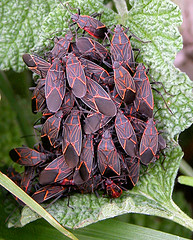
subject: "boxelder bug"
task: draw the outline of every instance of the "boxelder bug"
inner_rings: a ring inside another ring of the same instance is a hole
[[[25,167],[25,170],[22,177],[21,181],[20,186],[26,193],[30,193],[32,185],[32,182],[35,176],[35,168],[33,167]]]
[[[73,110],[67,117],[64,123],[63,128],[63,140],[62,147],[65,160],[70,168],[74,168],[78,164],[79,158],[81,152],[82,142],[82,133],[80,119],[79,111],[77,110]]]
[[[134,106],[137,112],[139,112],[144,115],[150,118],[154,117],[153,116],[154,101],[151,86],[148,77],[146,73],[145,66],[141,63],[137,66],[136,71],[136,72],[133,78],[135,82],[136,88],[136,97],[134,102]]]
[[[125,162],[127,166],[128,170],[128,175],[133,185],[134,186],[135,186],[139,179],[140,169],[140,159],[137,157],[132,157],[130,158],[125,158]]]
[[[117,110],[115,105],[114,103],[106,91],[95,81],[88,77],[87,78],[87,91],[86,95],[82,98],[81,99],[86,105],[95,111],[105,115],[113,117],[114,116],[115,116]]]
[[[80,175],[83,180],[83,181],[87,181],[90,177],[92,169],[94,157],[93,137],[92,135],[91,135],[85,135],[85,138],[83,139],[82,148],[80,156],[80,162],[77,168],[78,168]]]
[[[108,178],[105,182],[106,189],[107,195],[111,198],[117,198],[121,196],[122,194],[122,189],[116,184],[111,180],[109,179]]]
[[[67,33],[63,39],[63,37],[59,38],[55,38],[54,41],[54,48],[49,52],[48,53],[48,58],[50,62],[54,62],[52,61],[56,58],[60,59],[61,58],[68,53],[69,48],[72,40],[73,40],[73,36],[72,33],[68,33],[68,35]]]
[[[101,141],[99,143],[97,151],[98,168],[99,168],[101,175],[104,175],[109,174],[109,170],[117,175],[120,175],[120,161],[119,156],[116,149],[114,144],[112,138],[110,131],[108,129],[103,133]]]
[[[54,112],[58,111],[61,106],[65,94],[66,88],[66,81],[65,76],[64,69],[61,64],[59,60],[59,59],[56,58],[53,62],[51,66],[48,71],[46,78],[45,85],[45,91],[46,101],[48,109],[52,112]]]
[[[84,128],[84,132],[87,134],[91,134],[96,132],[97,131],[101,128],[105,126],[112,118],[112,117],[107,116],[100,113],[99,113],[93,112],[95,113],[88,114],[85,120]]]
[[[61,122],[63,115],[63,111],[60,110],[53,115],[49,117],[43,125],[42,129],[41,130],[41,138],[47,137],[48,138],[50,143],[53,147],[57,147],[59,143],[57,143],[59,131],[60,129]]]
[[[135,98],[136,90],[135,84],[131,75],[127,69],[122,66],[120,62],[116,61],[113,61],[114,79],[116,89],[121,98],[123,99],[126,104],[129,104],[133,102]]]
[[[24,62],[28,67],[29,69],[37,74],[43,78],[45,78],[49,69],[51,65],[51,64],[46,61],[42,58],[36,55],[24,54],[22,57]]]
[[[48,200],[52,198],[57,198],[57,199],[64,195],[66,193],[67,196],[68,192],[68,188],[63,186],[53,185],[55,186],[49,185],[48,185],[44,187],[35,192],[32,196],[32,197],[36,202],[41,203]]]
[[[139,151],[140,159],[142,164],[147,165],[151,162],[153,161],[156,156],[158,149],[158,134],[159,134],[156,128],[155,123],[152,118],[149,118],[146,124],[147,124],[141,139]]]
[[[87,88],[86,83],[86,79],[84,71],[80,61],[78,59],[73,53],[70,53],[67,58],[66,66],[66,70],[67,78],[69,85],[72,89],[73,94],[77,97],[80,98],[85,96]]]
[[[20,148],[15,148],[10,151],[9,154],[12,160],[17,163],[21,165],[28,166],[34,166],[41,163],[46,161],[48,159],[48,155],[41,152],[39,152],[33,149],[26,147],[18,147]]]
[[[43,185],[49,184],[56,183],[71,175],[73,171],[72,169],[67,166],[69,165],[67,165],[63,155],[61,155],[55,159],[42,171],[41,172],[39,176],[39,182],[42,186]]]
[[[107,34],[107,29],[105,25],[95,18],[94,18],[90,16],[84,15],[80,15],[80,9],[78,9],[78,13],[76,14],[71,13],[67,7],[62,4],[70,13],[71,14],[71,18],[73,22],[77,23],[78,27],[84,30],[90,34],[92,36],[99,39],[104,39],[105,35],[106,32]],[[101,14],[93,14],[93,16],[96,16]],[[73,8],[69,6],[72,10]]]
[[[112,60],[115,61],[121,61],[124,67],[128,68],[129,69],[133,72],[134,62],[134,57],[133,52],[130,41],[129,37],[126,35],[127,29],[124,32],[124,28],[120,26],[122,25],[117,25],[114,30],[114,32],[111,42],[111,49],[110,49],[112,56]]]
[[[101,175],[99,174],[97,175],[96,175],[92,177],[85,182],[80,184],[77,184],[77,186],[78,190],[82,193],[93,193],[98,187],[101,181]]]
[[[121,145],[124,150],[129,156],[133,157],[137,154],[136,153],[137,140],[135,132],[128,118],[120,111],[118,111],[118,112],[115,119],[115,128],[117,135],[118,138]]]
[[[111,79],[112,83],[113,85],[113,77],[110,78],[110,76],[108,72],[105,69],[93,62],[83,58],[80,58],[80,60],[84,68],[84,70],[87,76],[90,77],[96,81],[101,84],[109,84]]]
[[[105,64],[109,67],[111,68],[112,62],[111,64],[111,59],[110,55],[108,51],[104,46],[97,42],[92,39],[84,37],[81,37],[76,40],[76,44],[78,49],[82,55],[90,58],[99,62],[103,62]]]
[[[39,79],[39,80],[35,89],[33,92],[32,99],[32,112],[35,114],[40,111],[43,111],[46,107],[45,90],[45,79]]]

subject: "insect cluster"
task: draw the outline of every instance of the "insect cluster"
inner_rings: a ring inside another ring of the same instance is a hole
[[[80,37],[70,31],[63,37],[55,38],[53,49],[46,53],[45,59],[37,55],[24,54],[23,59],[28,68],[39,76],[32,97],[32,113],[42,112],[40,129],[41,135],[41,142],[33,149],[26,147],[13,148],[10,152],[12,160],[26,167],[23,175],[18,177],[18,173],[12,172],[11,176],[23,190],[32,196],[36,201],[40,203],[52,198],[68,195],[75,192],[88,193],[102,190],[111,198],[116,198],[120,196],[123,190],[127,190],[138,182],[140,171],[140,166],[155,162],[159,157],[160,153],[166,146],[165,141],[157,130],[153,117],[154,102],[151,85],[144,64],[135,62],[134,53],[127,32],[122,26],[117,25],[113,33],[102,23],[94,17],[72,14],[71,19],[82,29],[93,37],[85,35]],[[110,47],[106,47],[92,38],[106,39],[106,43],[110,42]],[[39,123],[34,128],[39,129]]]

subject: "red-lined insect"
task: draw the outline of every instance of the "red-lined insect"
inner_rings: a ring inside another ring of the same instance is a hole
[[[141,139],[139,151],[140,159],[142,164],[147,165],[155,159],[158,149],[158,134],[159,134],[156,128],[155,123],[152,118],[149,118],[146,124],[147,124]]]
[[[141,63],[137,66],[136,71],[136,72],[133,78],[135,82],[136,88],[136,97],[134,102],[134,106],[137,112],[139,112],[144,115],[150,118],[154,117],[153,116],[154,101],[151,87],[146,71],[145,66]]]
[[[47,53],[49,61],[52,62],[56,58],[60,59],[61,58],[65,55],[66,55],[68,51],[72,40],[73,40],[73,36],[72,33],[68,33],[68,35],[67,33],[63,39],[63,37],[57,38],[57,36],[54,40],[54,47],[51,51]]]
[[[90,134],[94,133],[100,129],[101,128],[105,126],[112,118],[112,117],[107,116],[100,113],[99,113],[93,112],[95,113],[88,114],[86,118],[85,117],[84,131],[86,134]]]
[[[81,99],[86,105],[96,112],[99,112],[107,116],[111,116],[111,117],[115,116],[117,110],[115,105],[114,103],[107,92],[95,81],[88,77],[86,77],[87,79],[87,90],[86,95],[82,98]]]
[[[51,64],[46,61],[42,58],[36,55],[24,54],[22,57],[24,62],[32,72],[34,72],[39,75],[43,78],[45,78],[49,69],[51,65]]]
[[[60,60],[56,58],[57,59],[54,59],[53,63],[49,69],[46,77],[45,86],[45,91],[46,101],[48,109],[52,112],[54,112],[58,111],[61,106],[65,94],[66,88],[66,82],[64,69],[60,62]]]
[[[112,64],[110,55],[108,51],[104,46],[97,42],[92,39],[84,37],[81,37],[76,40],[76,44],[78,49],[82,55],[90,58],[99,62],[103,62],[105,64],[109,67],[111,67]]]
[[[74,168],[78,164],[79,158],[81,152],[82,142],[82,133],[80,119],[80,115],[78,110],[73,110],[67,117],[64,123],[63,128],[63,138],[62,147],[65,160],[70,168]]]
[[[82,148],[80,156],[80,161],[77,167],[77,168],[79,171],[80,175],[83,180],[83,181],[87,181],[90,178],[93,165],[94,155],[93,138],[93,136],[91,135],[85,135],[84,140],[83,138]]]
[[[41,163],[45,162],[48,158],[49,157],[48,154],[45,154],[41,152],[39,152],[33,149],[26,147],[18,147],[20,148],[15,148],[10,151],[9,154],[12,160],[17,163],[21,165],[28,166],[34,166]]]
[[[105,184],[106,188],[106,192],[109,197],[112,198],[117,198],[121,196],[122,194],[122,189],[116,184],[111,180],[110,179],[106,179]]]
[[[42,171],[41,172],[39,176],[39,183],[42,185],[50,184],[59,182],[65,178],[71,175],[73,171],[71,168],[69,168],[65,160],[63,154],[55,159]]]
[[[121,65],[121,62],[117,61],[113,61],[114,79],[116,89],[121,98],[123,99],[126,104],[129,104],[133,102],[135,98],[136,90],[135,84],[131,75],[128,70]]]
[[[42,129],[41,130],[41,138],[43,138],[47,137],[50,143],[54,148],[58,146],[60,143],[60,141],[58,141],[58,136],[60,129],[61,121],[64,115],[68,114],[71,110],[73,107],[74,103],[74,99],[71,93],[72,92],[67,92],[64,98],[64,100],[60,110],[53,115],[49,117],[43,125]]]
[[[75,185],[74,180],[66,178],[64,179],[60,182],[60,185],[64,186],[71,185],[69,186],[74,186]]]
[[[7,170],[7,175],[13,182],[19,186],[22,178],[21,174],[19,172],[15,171],[15,169],[11,167],[10,166]]]
[[[61,142],[57,142],[58,138],[58,136],[60,129],[61,122],[63,115],[63,111],[60,110],[53,115],[49,117],[43,125],[43,126],[41,130],[41,138],[43,138],[47,137],[50,143],[54,148],[57,147],[60,143]]]
[[[78,189],[81,193],[92,193],[96,191],[98,187],[101,182],[101,175],[99,174],[97,175],[96,175],[92,177],[85,182],[80,184],[76,184],[76,185]]]
[[[69,50],[69,54],[70,53],[72,52],[76,57],[80,57],[81,55],[81,54],[78,49],[76,43],[77,42],[71,42]]]
[[[20,186],[21,181],[22,177],[20,173],[15,171],[15,170],[14,168],[10,168],[7,170],[7,174],[10,179],[16,184],[19,186]],[[17,202],[22,206],[26,205],[20,200],[20,199],[13,195],[12,195]]]
[[[35,176],[35,168],[33,167],[25,167],[25,170],[22,177],[21,181],[20,186],[26,193],[30,193],[32,187],[32,183]]]
[[[36,87],[33,92],[32,99],[32,112],[35,114],[40,111],[43,111],[46,107],[45,90],[45,79],[39,79]]]
[[[125,158],[125,162],[127,166],[128,170],[128,175],[133,185],[134,186],[135,186],[139,179],[140,169],[140,158],[136,157],[132,157],[130,158]]]
[[[48,185],[44,187],[35,192],[32,196],[32,197],[36,202],[41,203],[48,200],[52,198],[56,198],[57,199],[61,197],[66,195],[67,197],[68,193],[68,188],[63,186],[56,185],[52,186],[53,185]]]
[[[115,128],[117,135],[118,138],[121,145],[124,150],[129,156],[134,157],[136,154],[137,147],[136,149],[137,144],[137,140],[135,132],[128,118],[120,111],[118,111],[118,112],[115,119]]]
[[[101,141],[99,143],[97,151],[97,155],[98,167],[100,171],[101,175],[108,175],[110,169],[110,172],[116,174],[116,175],[120,175],[120,161],[119,156],[116,149],[115,145],[114,145],[110,131],[108,129],[103,133]]]
[[[80,9],[78,9],[78,13],[76,14],[74,14],[71,12],[63,5],[66,9],[70,12],[72,21],[75,23],[77,23],[78,27],[84,30],[90,34],[92,36],[99,39],[104,39],[105,35],[106,32],[107,34],[107,28],[105,25],[95,18],[94,17],[102,15],[97,13],[96,13],[92,15],[93,17],[85,15],[80,15]],[[73,8],[69,6],[72,10]]]
[[[117,107],[118,108],[120,108],[123,102],[123,101],[120,97],[116,89],[116,88],[115,86],[111,92],[111,95],[112,99]]]
[[[90,77],[96,81],[101,84],[107,84],[109,85],[114,83],[113,76],[110,76],[108,72],[105,69],[93,62],[83,58],[80,58],[80,60],[84,68],[84,70],[87,76]]]
[[[129,37],[126,34],[128,30],[127,28],[124,32],[124,28],[120,26],[122,25],[117,25],[114,30],[114,32],[111,42],[111,49],[110,49],[113,61],[121,61],[124,67],[125,67],[133,71],[134,63],[134,56],[130,41]]]
[[[80,98],[85,96],[87,88],[86,83],[86,77],[82,66],[80,61],[78,59],[74,54],[70,53],[67,58],[66,66],[66,70],[67,78],[69,84],[72,89],[73,94],[77,97]]]

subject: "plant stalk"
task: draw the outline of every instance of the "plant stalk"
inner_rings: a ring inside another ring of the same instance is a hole
[[[119,15],[122,17],[123,16],[126,14],[128,14],[128,12],[127,5],[125,0],[114,0],[115,5]]]

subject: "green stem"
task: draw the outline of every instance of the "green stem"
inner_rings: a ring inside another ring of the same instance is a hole
[[[122,17],[123,15],[128,14],[127,4],[126,4],[125,0],[114,0],[115,5],[119,15]]]
[[[12,109],[16,114],[16,118],[23,136],[33,135],[32,127],[27,126],[29,125],[27,119],[25,119],[25,115],[24,112],[25,106],[21,107],[16,98],[14,97],[15,95],[11,85],[10,85],[9,81],[6,76],[4,72],[0,71],[0,89],[7,99]],[[27,145],[32,147],[34,144],[35,143],[34,138],[30,137],[31,138],[25,138],[26,143]]]
[[[180,164],[180,168],[179,169],[181,173],[187,176],[193,177],[193,170],[189,164],[183,159],[182,159]]]
[[[193,219],[191,218],[187,215],[172,201],[171,200],[172,208],[171,210],[171,205],[168,210],[172,213],[171,218],[167,218],[169,219],[176,222],[177,223],[191,230],[192,232],[193,230]]]

